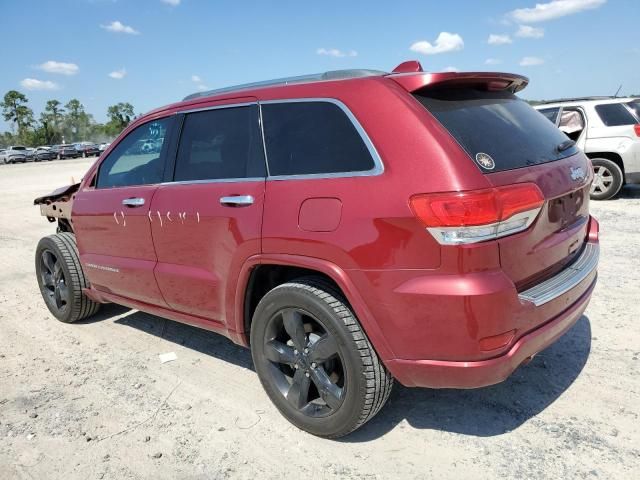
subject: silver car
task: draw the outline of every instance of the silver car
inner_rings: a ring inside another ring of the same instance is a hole
[[[601,200],[613,198],[620,190],[624,184],[640,183],[640,98],[602,97],[587,97],[589,98],[566,99],[543,103],[534,107],[552,122],[580,147],[591,160],[595,174],[591,189],[591,199]]]
[[[27,162],[27,151],[26,147],[22,146],[10,146],[0,152],[0,163],[6,164],[9,163],[23,163]]]

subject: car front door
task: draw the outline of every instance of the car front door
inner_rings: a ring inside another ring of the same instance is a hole
[[[91,284],[97,290],[154,305],[166,306],[159,289],[153,273],[157,261],[151,236],[150,207],[153,197],[164,177],[169,139],[173,117],[154,120],[143,124],[130,131],[110,152],[100,163],[97,169],[97,175],[88,186],[77,193],[73,205],[72,216],[81,262]],[[154,139],[158,147],[152,151],[145,151],[140,147],[150,139]]]
[[[155,275],[163,296],[172,309],[208,320],[222,323],[232,305],[239,271],[247,258],[261,252],[261,227],[264,198],[266,169],[259,123],[259,109],[254,99],[236,99],[235,104],[214,105],[207,109],[180,115],[181,132],[175,160],[173,181],[160,186],[153,199],[150,212],[152,235],[158,260]]]

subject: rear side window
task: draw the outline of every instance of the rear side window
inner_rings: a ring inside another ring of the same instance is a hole
[[[460,88],[456,89],[429,89],[413,96],[447,129],[471,158],[484,160],[488,154],[493,160],[494,168],[482,169],[488,172],[503,171],[541,164],[561,159],[578,153],[577,146],[567,146],[567,137],[542,115],[512,93],[504,91],[486,91]]]
[[[615,103],[611,104],[603,104],[595,106],[595,109],[603,123],[607,126],[619,126],[632,125],[637,123],[637,121],[629,111],[625,107],[625,106],[619,103]]]
[[[336,104],[324,101],[304,102],[266,103],[262,108],[266,149],[270,176],[365,172],[374,169],[374,161],[361,135],[344,111]]]
[[[187,114],[184,120],[176,163],[174,181],[182,181],[253,178],[265,176],[265,163],[259,127],[259,117],[257,104],[249,106],[222,108]]]
[[[555,125],[557,120],[559,111],[559,107],[555,108],[550,108],[537,110],[541,113]]]
[[[171,120],[166,118],[146,123],[132,130],[123,140],[118,143],[101,164],[98,171],[97,188],[119,187],[160,183],[164,173],[164,156],[161,155]],[[68,145],[62,145],[61,148],[74,148]]]

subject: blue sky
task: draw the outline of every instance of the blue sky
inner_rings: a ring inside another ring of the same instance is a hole
[[[199,90],[271,78],[345,68],[371,68],[389,71],[405,59],[420,59],[425,70],[440,71],[451,67],[462,71],[487,70],[515,72],[530,76],[531,83],[521,96],[534,99],[568,96],[613,94],[622,83],[622,94],[640,93],[640,0],[541,0],[537,0],[428,1],[317,1],[135,0],[0,0],[3,37],[0,95],[13,88],[25,93],[37,115],[47,100],[55,97],[65,103],[71,98],[79,98],[98,121],[105,121],[107,105],[128,100],[140,114]]]

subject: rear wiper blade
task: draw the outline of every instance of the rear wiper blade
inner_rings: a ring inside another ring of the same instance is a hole
[[[572,140],[568,140],[559,144],[556,148],[558,152],[562,152],[572,147],[576,144],[576,142]]]

